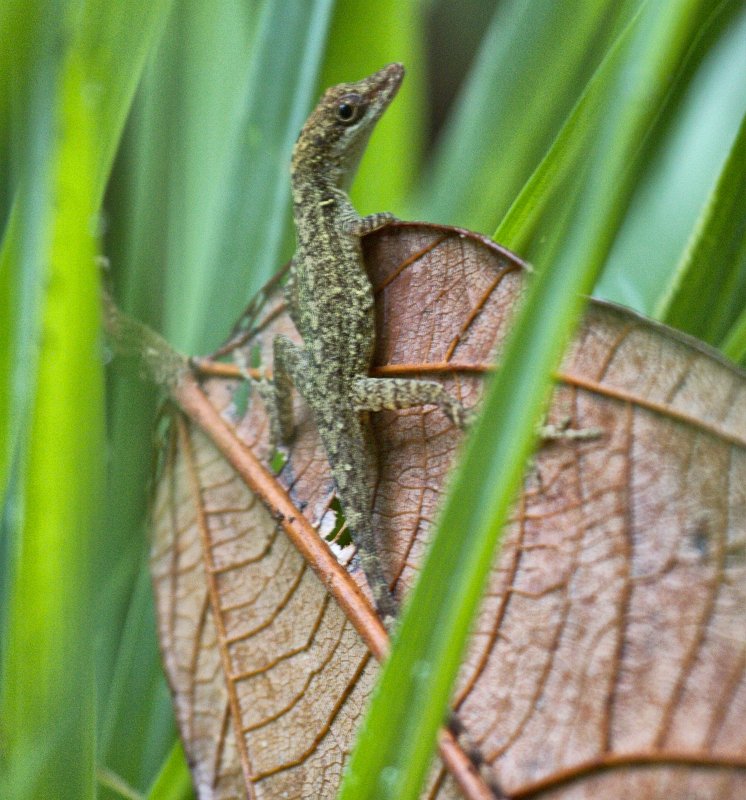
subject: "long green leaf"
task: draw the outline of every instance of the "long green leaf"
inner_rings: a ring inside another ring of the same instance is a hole
[[[19,458],[19,439],[28,426],[28,399],[33,391],[36,357],[36,334],[39,323],[39,299],[44,278],[42,264],[46,247],[47,225],[45,205],[48,201],[52,156],[56,127],[56,99],[54,95],[62,48],[55,40],[53,27],[43,25],[44,16],[59,12],[58,3],[50,2],[26,17],[17,3],[5,7],[0,31],[5,41],[18,41],[17,61],[11,62],[8,57],[12,48],[1,48],[5,69],[1,78],[4,128],[3,135],[8,152],[6,171],[13,185],[6,192],[9,205],[0,250],[0,367],[4,379],[0,384],[0,498],[8,502],[7,488],[12,464]]]
[[[54,93],[60,61],[60,47],[55,47],[51,32],[35,40],[12,7],[7,7],[3,22],[3,35],[14,33],[20,41],[18,81],[5,86],[8,115],[22,95],[25,99],[25,114],[14,120],[14,135],[8,143],[11,167],[24,164],[24,191],[19,193],[5,227],[0,255],[0,365],[4,379],[0,384],[0,496],[2,503],[0,526],[0,657],[4,660],[9,647],[8,614],[13,587],[15,538],[18,524],[19,489],[24,448],[31,411],[29,399],[36,376],[38,330],[40,323],[40,299],[45,275],[44,264],[48,248],[48,196],[52,170],[51,155],[56,135],[57,118]],[[39,19],[31,17],[30,26]]]
[[[93,0],[82,6],[77,34],[86,72],[87,92],[95,97],[96,121],[101,137],[98,143],[96,180],[97,192],[97,205],[101,200],[127,115],[147,57],[162,31],[174,0],[129,0],[113,3],[108,0]]]
[[[34,327],[21,319],[35,301],[32,243],[40,240],[31,223],[39,214],[27,215],[18,205],[37,204],[42,200],[31,187],[35,185],[32,170],[48,161],[39,148],[52,146],[42,138],[51,129],[34,118],[35,98],[45,94],[42,111],[54,107],[54,100],[48,94],[56,85],[54,78],[45,77],[38,86],[30,75],[48,75],[53,69],[48,62],[59,49],[64,36],[73,37],[85,70],[86,97],[95,124],[96,192],[96,209],[99,204],[127,111],[144,62],[145,54],[160,30],[172,0],[129,0],[112,6],[107,0],[95,0],[85,4],[50,0],[50,2],[29,4],[15,2],[5,5],[0,20],[0,33],[4,40],[18,46],[2,48],[5,59],[11,54],[15,60],[0,71],[0,121],[5,121],[12,141],[14,190],[13,206],[0,250],[0,310],[5,311],[0,339],[0,367],[13,378],[0,393],[0,441],[5,443],[0,456],[0,493],[5,485],[7,464],[15,451],[18,431],[24,428],[24,411],[15,404],[23,404],[33,388],[26,380],[33,373],[33,357],[27,352],[28,338],[22,333]],[[67,18],[67,32],[61,33],[54,25]],[[18,258],[30,260],[25,267],[18,269],[12,267]],[[15,376],[11,363],[24,365],[21,376]]]
[[[66,57],[60,81],[59,135],[51,186],[55,203],[40,207],[49,230],[44,258],[45,283],[40,299],[41,317],[36,393],[30,415],[30,429],[25,443],[24,472],[17,485],[17,504],[12,522],[13,580],[6,629],[0,716],[5,755],[9,764],[4,796],[15,798],[94,798],[93,766],[95,745],[92,627],[90,623],[90,553],[92,536],[99,522],[103,460],[103,380],[98,337],[99,313],[98,278],[90,222],[96,206],[96,154],[93,117],[85,100],[85,72],[79,51],[72,49]]]
[[[738,134],[671,285],[659,303],[656,316],[664,321],[716,346],[725,346],[726,352],[737,359],[742,356],[737,345],[738,318],[746,309],[746,185],[746,119],[745,115]]]
[[[159,660],[153,650],[155,635],[155,611],[153,607],[151,586],[147,567],[144,563],[138,571],[122,629],[117,631],[119,635],[115,666],[106,686],[108,690],[99,725],[99,759],[107,768],[121,775],[136,787],[145,787],[160,769],[168,747],[175,735],[175,728],[172,722],[171,695],[161,676]],[[131,739],[126,749],[120,746],[128,731],[138,730],[139,735]],[[113,586],[112,594],[120,587]]]
[[[712,12],[706,3],[683,2],[647,3],[632,34],[624,43],[625,53],[609,76],[603,100],[604,112],[593,117],[584,173],[555,200],[554,230],[548,227],[544,245],[537,249],[539,273],[510,337],[500,372],[487,393],[483,410],[454,481],[420,577],[407,604],[390,659],[385,666],[348,769],[340,797],[344,800],[372,798],[416,799],[427,770],[438,725],[442,721],[470,627],[502,528],[518,488],[549,385],[549,380],[576,321],[580,305],[579,294],[590,290],[604,264],[633,188],[634,165],[657,114],[656,98],[665,99],[691,45]]]
[[[166,263],[187,285],[202,243],[202,220],[209,206],[210,193],[222,190],[215,180],[214,157],[225,150],[224,132],[238,96],[240,77],[245,73],[254,13],[245,3],[225,2],[217,8],[181,0],[174,5],[159,45],[148,60],[107,198],[110,225],[105,249],[111,260],[114,288],[125,308],[156,327],[161,327]],[[115,362],[110,388],[110,445],[112,453],[108,476],[106,537],[101,539],[95,558],[101,611],[99,623],[100,763],[143,792],[173,745],[175,727],[155,638],[153,606],[146,566],[147,537],[145,532],[147,485],[152,470],[153,422],[157,401],[153,388]],[[130,737],[133,729],[144,732],[134,740]],[[184,307],[186,320],[194,310]],[[116,795],[102,790],[106,800]]]
[[[94,523],[102,533],[99,482],[103,464],[98,462],[92,476],[85,455],[89,437],[99,462],[105,453],[100,435],[101,397],[95,415],[86,397],[88,376],[80,359],[74,363],[75,335],[88,335],[91,322],[98,324],[97,270],[89,247],[81,246],[74,237],[93,231],[112,159],[146,55],[163,25],[171,0],[118,2],[71,2],[36,3],[11,17],[19,35],[6,39],[27,42],[15,52],[8,112],[13,161],[14,200],[0,255],[0,305],[12,312],[3,317],[0,356],[10,366],[10,415],[0,414],[11,428],[0,435],[12,463],[12,491],[5,495],[8,558],[3,558],[3,574],[10,610],[2,648],[12,653],[4,679],[6,697],[22,694],[27,686],[17,683],[24,647],[19,638],[20,616],[12,616],[23,606],[26,624],[36,627],[42,646],[28,661],[25,671],[45,685],[54,679],[35,669],[34,657],[42,659],[48,642],[61,642],[55,654],[57,673],[66,677],[57,702],[48,703],[45,731],[39,731],[34,713],[27,713],[16,727],[20,743],[12,756],[10,781],[17,796],[84,797],[94,792],[92,757],[95,735],[91,654],[95,651],[92,620],[79,618],[93,607],[89,578]],[[46,514],[46,524],[35,529],[26,526],[25,504],[44,510],[37,497],[23,499],[43,481],[52,489],[57,513]],[[48,273],[50,224],[68,232],[64,254]],[[61,448],[58,460],[37,458],[41,436],[24,434],[32,422],[47,435],[50,454]],[[56,342],[38,329],[57,324],[58,306],[66,311],[70,342],[58,330]],[[64,366],[66,380],[52,380],[58,391],[50,391],[49,359]],[[72,459],[68,440],[58,432],[81,437],[79,459]],[[56,491],[68,494],[71,507],[77,505],[77,523]],[[60,134],[56,113],[58,106],[68,111]],[[80,397],[71,414],[72,384],[79,385]],[[63,554],[58,553],[64,525],[68,523]],[[80,194],[90,191],[90,207],[83,207]],[[31,692],[25,702],[33,710],[38,698]],[[54,185],[51,176],[57,170],[65,185]],[[91,297],[82,290],[93,280]],[[81,218],[71,217],[74,203]],[[96,364],[100,366],[101,354],[95,349]],[[67,71],[74,68],[76,85]],[[44,549],[46,561],[35,550]],[[84,314],[78,306],[88,303]]]
[[[587,152],[597,131],[600,118],[607,104],[611,87],[617,76],[631,38],[636,30],[641,15],[637,14],[613,45],[581,96],[548,152],[524,186],[494,233],[494,238],[505,246],[524,252],[546,223],[547,211],[556,207],[556,197],[574,177],[583,173],[587,159]]]

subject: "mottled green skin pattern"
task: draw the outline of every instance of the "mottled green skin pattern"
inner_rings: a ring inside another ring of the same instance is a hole
[[[304,126],[292,154],[292,186],[297,245],[286,293],[291,316],[304,341],[301,348],[280,335],[274,341],[274,379],[262,392],[270,407],[275,435],[286,443],[293,435],[291,392],[293,384],[312,410],[331,467],[338,494],[378,610],[389,624],[397,610],[378,556],[371,522],[375,461],[370,434],[361,412],[400,408],[427,403],[439,404],[458,425],[464,423],[465,410],[436,383],[427,381],[368,378],[375,342],[373,289],[364,269],[360,237],[392,221],[390,213],[361,218],[352,206],[346,193],[372,130],[400,86],[404,72],[400,64],[391,64],[362,81],[332,87],[326,92]]]

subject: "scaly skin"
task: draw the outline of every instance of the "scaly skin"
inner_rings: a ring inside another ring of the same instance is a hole
[[[360,237],[395,219],[388,212],[360,218],[346,194],[373,128],[397,92],[405,73],[401,64],[391,64],[361,81],[328,88],[305,124],[295,146],[292,159],[292,195],[297,244],[286,292],[291,317],[302,337],[302,348],[281,335],[274,340],[274,375],[272,383],[261,388],[271,414],[274,436],[287,443],[293,434],[291,390],[294,385],[313,412],[348,523],[379,613],[388,627],[396,616],[396,607],[378,555],[371,519],[375,465],[372,439],[363,412],[410,407],[426,403],[437,404],[460,426],[466,421],[466,411],[435,382],[400,379],[375,379],[368,376],[375,345],[374,305],[373,290],[363,264]]]

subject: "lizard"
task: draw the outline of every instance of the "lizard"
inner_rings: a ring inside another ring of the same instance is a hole
[[[292,390],[294,386],[312,412],[329,464],[344,515],[378,613],[389,628],[398,613],[378,552],[371,518],[376,464],[368,413],[387,409],[401,409],[426,404],[438,405],[457,426],[465,427],[471,414],[437,382],[417,379],[369,377],[375,345],[374,295],[363,261],[361,237],[397,219],[388,211],[360,217],[347,194],[371,133],[398,91],[404,76],[404,66],[393,62],[361,81],[329,87],[306,121],[292,150],[291,179],[296,248],[285,289],[288,312],[304,343],[300,346],[280,334],[273,341],[273,379],[259,382],[259,392],[267,407],[274,442],[290,443],[293,433]]]

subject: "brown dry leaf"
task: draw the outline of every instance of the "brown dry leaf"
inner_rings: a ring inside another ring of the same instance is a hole
[[[541,447],[527,476],[472,637],[455,704],[465,730],[462,745],[478,752],[493,798],[738,798],[746,796],[746,383],[746,376],[704,346],[622,309],[593,302],[559,374],[549,420],[576,429],[601,428],[602,436],[584,441],[560,440]],[[185,417],[174,417],[154,509],[153,572],[161,643],[180,728],[200,798],[333,798],[377,669],[347,600],[335,601],[268,511],[206,434]],[[378,293],[379,340],[377,374],[423,375],[441,380],[469,406],[477,402],[482,376],[499,352],[525,276],[519,261],[484,238],[452,229],[401,223],[366,238],[367,262]],[[386,565],[400,595],[414,579],[461,436],[436,408],[374,414],[379,470],[374,516]],[[334,528],[333,489],[325,459],[308,415],[296,397],[298,434],[279,480],[308,520],[324,533]],[[270,457],[264,408],[252,397],[246,416],[239,414],[240,381],[212,377],[204,386],[211,402],[251,451],[266,461]],[[293,331],[277,293],[271,295],[246,346],[268,366],[272,336]],[[441,765],[435,767],[425,796],[431,798],[479,797],[480,788],[460,789]]]

